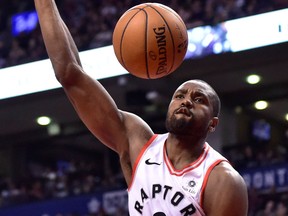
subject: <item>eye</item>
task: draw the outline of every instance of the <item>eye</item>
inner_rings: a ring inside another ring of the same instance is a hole
[[[197,97],[193,100],[197,103],[203,103],[204,101],[204,99],[200,97]]]
[[[175,98],[180,99],[181,99],[185,97],[181,94],[177,94],[176,96],[175,94]]]

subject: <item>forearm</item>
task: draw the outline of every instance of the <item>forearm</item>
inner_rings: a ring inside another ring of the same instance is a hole
[[[56,75],[59,79],[63,76],[65,71],[67,71],[67,67],[72,64],[81,66],[77,48],[69,32],[60,15],[54,0],[35,0],[35,5],[38,15],[41,29],[44,41],[48,55],[52,63]]]

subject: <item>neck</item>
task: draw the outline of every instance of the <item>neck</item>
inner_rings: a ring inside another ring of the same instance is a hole
[[[166,144],[166,149],[167,155],[173,165],[175,169],[181,170],[189,164],[197,160],[203,151],[205,143],[205,139],[195,139],[195,137],[187,136],[181,136],[170,133],[169,134]]]

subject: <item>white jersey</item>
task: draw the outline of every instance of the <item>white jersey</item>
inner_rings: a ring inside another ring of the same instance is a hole
[[[141,215],[148,216],[204,216],[205,214],[202,207],[202,201],[203,195],[208,178],[211,171],[216,165],[223,161],[228,161],[224,157],[217,152],[207,143],[205,143],[204,150],[198,159],[181,170],[175,170],[166,153],[166,148],[165,144],[168,134],[164,134],[162,135],[154,135],[150,140],[143,148],[134,165],[133,172],[132,181],[128,189],[129,211],[130,215],[133,216]]]

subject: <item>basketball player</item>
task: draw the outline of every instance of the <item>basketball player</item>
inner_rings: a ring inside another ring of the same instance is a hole
[[[122,169],[128,186],[129,210],[131,216],[143,215],[148,216],[206,215],[211,216],[247,216],[247,196],[246,187],[243,180],[230,164],[205,141],[208,133],[214,131],[218,123],[218,115],[220,107],[220,101],[214,90],[205,82],[198,80],[193,80],[185,82],[175,91],[168,109],[166,124],[168,134],[155,135],[148,125],[138,116],[118,109],[114,101],[99,82],[91,78],[83,71],[76,47],[68,30],[60,16],[54,0],[34,0],[39,17],[41,29],[48,54],[53,65],[55,74],[80,117],[92,133],[104,144],[119,154]]]

